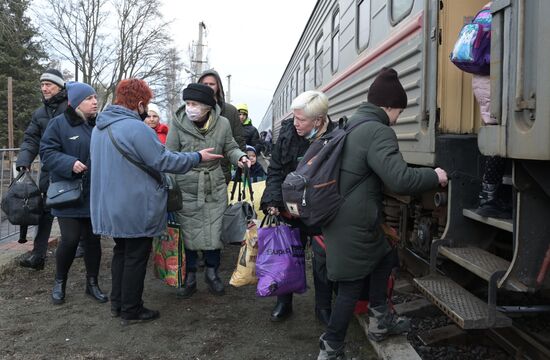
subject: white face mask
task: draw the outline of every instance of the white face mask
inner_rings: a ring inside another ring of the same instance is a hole
[[[205,110],[200,107],[194,107],[186,106],[185,112],[190,121],[196,122],[200,120],[206,112]]]

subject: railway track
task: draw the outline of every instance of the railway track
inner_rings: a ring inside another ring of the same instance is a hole
[[[506,353],[509,358],[517,359],[534,360],[550,359],[550,341],[546,339],[550,331],[550,321],[541,321],[547,325],[542,334],[534,330],[529,329],[530,322],[535,321],[536,317],[526,318],[519,314],[515,314],[513,325],[510,327],[471,331],[464,331],[453,325],[447,324],[441,324],[439,329],[436,328],[429,331],[441,333],[438,339],[432,344],[444,344],[445,346],[452,347],[457,343],[471,343],[476,346],[482,343],[487,343],[486,339]],[[413,277],[418,277],[429,273],[429,262],[408,249],[404,249],[400,251],[400,257],[402,264],[402,268],[406,271],[406,275]],[[411,341],[411,335],[409,339],[421,356],[427,345],[422,345],[420,349],[418,345]],[[434,358],[441,358],[441,351],[434,351]],[[452,354],[447,357],[442,357],[452,359],[461,357]],[[423,359],[428,358],[433,358],[430,356],[422,356]],[[486,354],[491,354],[489,350]],[[494,358],[500,358],[498,355]],[[481,340],[479,336],[483,337]],[[550,315],[544,315],[550,317]]]

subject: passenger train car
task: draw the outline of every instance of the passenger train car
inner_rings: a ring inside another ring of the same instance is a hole
[[[386,221],[398,229],[403,249],[430,261],[430,273],[415,280],[419,288],[449,316],[463,328],[483,328],[509,326],[512,320],[497,310],[498,296],[506,292],[541,293],[550,288],[550,149],[550,36],[550,2],[543,0],[496,0],[492,2],[491,65],[491,116],[497,120],[498,125],[482,126],[479,109],[472,92],[471,75],[461,71],[450,62],[449,56],[460,30],[486,4],[485,0],[318,0],[276,90],[264,121],[270,122],[276,139],[281,121],[292,116],[289,108],[293,98],[305,90],[316,89],[326,92],[330,100],[330,115],[333,120],[352,113],[366,97],[369,86],[383,66],[397,69],[408,96],[408,106],[394,127],[404,159],[412,166],[443,167],[451,175],[448,188],[416,196],[405,196],[387,193],[385,205]],[[503,182],[513,206],[513,218],[509,220],[482,217],[472,210],[477,206],[485,155],[499,155],[508,159],[508,171]],[[452,278],[445,269],[449,263],[460,269],[459,274],[473,273],[487,282],[487,297],[482,299],[471,294],[462,287],[459,278]]]

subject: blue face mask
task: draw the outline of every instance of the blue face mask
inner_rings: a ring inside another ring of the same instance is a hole
[[[317,133],[318,133],[318,129],[314,127],[311,131],[306,137],[306,139],[310,140],[310,139],[314,138]]]

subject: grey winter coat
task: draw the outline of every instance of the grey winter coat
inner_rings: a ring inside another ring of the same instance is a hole
[[[182,192],[183,202],[183,209],[178,212],[178,218],[181,226],[186,248],[192,250],[211,250],[220,249],[224,246],[221,241],[222,215],[227,206],[227,188],[223,172],[220,165],[220,161],[211,161],[194,167],[189,173],[174,176]],[[245,153],[240,150],[231,133],[229,121],[225,118],[219,115],[219,106],[212,110],[209,128],[203,135],[194,123],[189,120],[185,114],[185,106],[182,106],[177,112],[169,131],[166,146],[171,151],[195,151],[206,148],[214,148],[214,153],[223,154],[233,165],[237,165],[238,161]]]
[[[142,121],[137,113],[122,106],[110,105],[98,116],[91,140],[91,160],[94,170],[91,177],[91,217],[94,234],[104,235],[121,238],[130,238],[159,236],[166,228],[166,214],[167,190],[148,174],[124,158],[114,146],[109,136],[107,127],[111,128],[113,136],[119,145],[130,157],[154,170],[161,172],[184,173],[200,163],[200,156],[197,152],[189,153],[180,153],[167,151],[158,138],[155,132]]]

